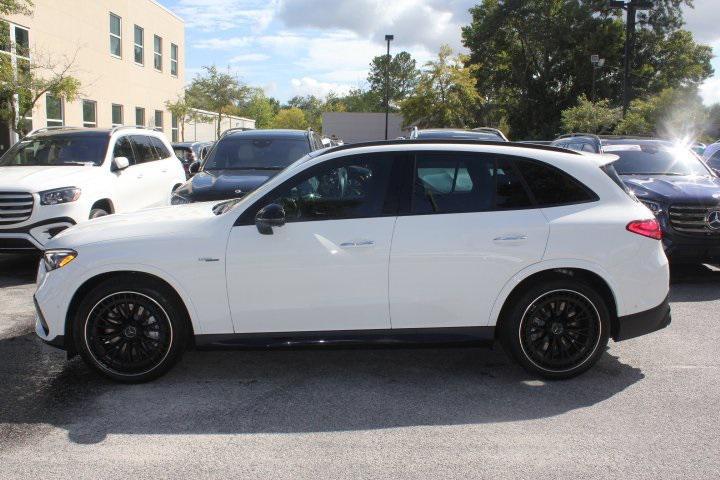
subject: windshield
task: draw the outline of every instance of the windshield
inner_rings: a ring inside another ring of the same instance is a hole
[[[492,133],[482,132],[460,131],[419,131],[417,135],[417,139],[445,139],[452,140],[456,139],[461,140],[488,141],[505,141],[500,136]]]
[[[269,138],[255,139],[239,137],[228,137],[219,142],[208,157],[203,170],[240,169],[269,169],[273,170],[284,169],[295,161],[307,154],[310,150],[309,144],[305,138]]]
[[[109,135],[54,135],[22,140],[13,146],[0,160],[0,166],[52,166],[75,165],[101,165],[105,157],[109,141]]]
[[[616,144],[603,147],[604,153],[611,153],[618,156],[619,160],[612,164],[620,175],[662,175],[685,176],[711,176],[710,172],[700,159],[693,153],[687,149],[670,145],[660,144]]]

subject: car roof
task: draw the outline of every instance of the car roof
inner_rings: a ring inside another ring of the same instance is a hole
[[[251,139],[270,138],[306,138],[309,132],[305,130],[281,129],[259,129],[257,130],[250,130],[229,132],[226,136],[229,137],[242,137]]]
[[[608,138],[601,137],[602,145],[621,145],[625,144],[630,145],[649,145],[658,144],[667,145],[671,145],[674,143],[672,141],[654,138],[640,137],[633,138],[631,137],[606,137]]]

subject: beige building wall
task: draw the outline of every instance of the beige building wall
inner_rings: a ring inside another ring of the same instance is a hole
[[[145,108],[145,126],[154,126],[154,111],[163,111],[163,131],[171,138],[171,115],[165,106],[165,101],[178,99],[185,85],[184,70],[185,39],[184,21],[153,0],[33,0],[34,12],[32,16],[13,16],[6,19],[29,30],[31,56],[36,60],[48,58],[59,63],[75,57],[72,72],[81,82],[82,99],[64,104],[64,125],[83,126],[83,99],[96,101],[97,127],[110,127],[112,123],[112,104],[123,105],[123,124],[135,125],[135,107]],[[110,53],[110,12],[121,18],[121,54],[118,58]],[[144,28],[144,64],[140,65],[134,61],[134,25]],[[33,128],[46,127],[46,107],[44,97],[38,103],[33,113]],[[162,72],[154,69],[154,34],[162,38]],[[177,76],[171,75],[171,43],[179,47]]]
[[[190,121],[185,124],[185,129],[184,141],[213,141],[217,139],[217,113],[200,110],[195,111],[202,116],[203,121]],[[255,129],[255,120],[247,118],[234,116],[223,116],[221,120],[220,130],[221,132],[231,128],[242,128]]]

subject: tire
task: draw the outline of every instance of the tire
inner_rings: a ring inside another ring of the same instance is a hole
[[[142,383],[162,376],[180,359],[187,344],[189,319],[175,292],[163,284],[144,278],[131,275],[125,275],[107,279],[91,290],[80,303],[73,320],[73,338],[76,349],[87,364],[106,377],[122,383]]]
[[[99,208],[92,208],[89,217],[89,219],[94,219],[100,217],[105,216],[109,214],[106,210]]]
[[[549,379],[566,379],[579,375],[592,367],[603,354],[608,342],[610,330],[610,314],[605,300],[590,285],[578,280],[558,279],[531,285],[513,299],[502,320],[499,333],[503,346],[520,365],[530,373]]]

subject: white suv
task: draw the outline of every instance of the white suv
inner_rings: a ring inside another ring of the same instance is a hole
[[[86,129],[64,127],[43,129],[26,137],[15,145],[0,158],[0,252],[31,252],[41,250],[50,238],[70,226],[94,218],[114,213],[135,211],[147,207],[168,205],[173,189],[185,181],[184,170],[162,133],[137,127],[119,127],[111,129]]]
[[[387,344],[438,342],[481,343],[499,339],[522,366],[537,375],[563,379],[587,370],[603,353],[609,337],[622,341],[669,325],[669,272],[658,223],[650,211],[624,190],[609,162],[616,158],[527,145],[402,141],[339,147],[309,154],[242,199],[192,204],[104,218],[62,232],[50,242],[38,272],[36,333],[46,342],[80,355],[99,372],[122,382],[146,381],[167,371],[189,345],[204,347]]]

